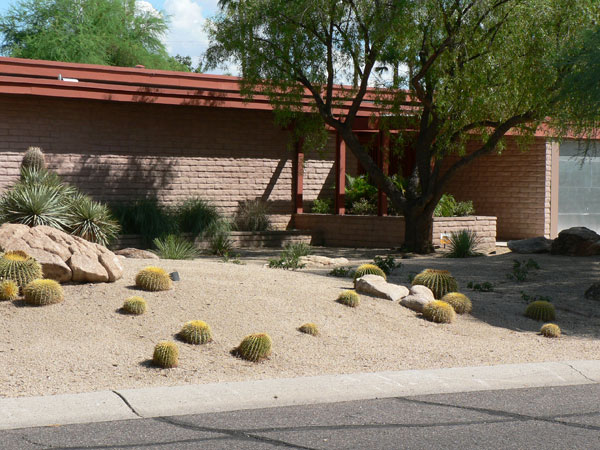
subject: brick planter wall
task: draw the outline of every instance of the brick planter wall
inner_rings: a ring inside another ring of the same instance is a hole
[[[400,216],[366,216],[344,215],[300,214],[293,217],[295,228],[301,230],[309,230],[319,237],[319,244],[327,246],[380,248],[401,246],[404,241],[404,218]],[[465,229],[474,230],[482,240],[482,248],[490,248],[495,247],[496,237],[496,217],[488,216],[470,216],[464,217],[434,218],[433,233],[433,245],[440,245],[440,234]]]

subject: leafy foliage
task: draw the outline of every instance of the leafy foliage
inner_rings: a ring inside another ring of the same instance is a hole
[[[440,199],[434,210],[434,217],[455,217],[466,216],[474,214],[474,209],[472,201],[457,202],[451,194],[444,193]]]
[[[391,274],[396,268],[400,268],[402,265],[400,262],[396,263],[395,259],[392,255],[388,255],[385,257],[375,256],[373,262],[377,266],[387,275]]]
[[[328,214],[332,213],[333,209],[333,203],[331,199],[314,199],[311,209],[311,212],[317,214]]]
[[[193,242],[179,235],[170,234],[163,238],[157,238],[153,240],[153,243],[156,248],[156,254],[162,259],[186,260],[193,259],[198,256],[198,252]]]
[[[305,265],[300,262],[300,257],[309,255],[313,251],[310,245],[303,243],[292,243],[286,245],[280,257],[278,258],[269,259],[268,263],[268,267],[273,268],[280,268],[288,270],[296,270],[304,267]]]

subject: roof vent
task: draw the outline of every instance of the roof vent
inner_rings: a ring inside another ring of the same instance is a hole
[[[63,78],[61,73],[60,75],[59,73],[58,78],[59,81],[70,82],[79,82],[79,80],[75,78]]]

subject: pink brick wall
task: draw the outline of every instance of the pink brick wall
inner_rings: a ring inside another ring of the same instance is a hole
[[[3,96],[0,100],[0,192],[16,181],[23,151],[30,145],[41,146],[46,154],[49,167],[57,171],[63,178],[98,199],[109,201],[125,200],[147,195],[155,195],[165,204],[173,204],[194,195],[215,203],[226,215],[233,215],[240,200],[262,198],[269,202],[276,228],[286,228],[291,216],[291,154],[287,133],[275,126],[271,114],[266,112],[141,104],[134,104]],[[333,182],[333,145],[324,159],[312,153],[306,156],[304,190],[306,200],[314,199]]]

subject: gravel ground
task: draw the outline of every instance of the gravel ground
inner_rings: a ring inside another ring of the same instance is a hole
[[[532,256],[542,268],[531,271],[527,281],[520,283],[506,279],[514,259],[529,259],[522,255],[506,254],[459,260],[434,256],[404,259],[389,281],[406,285],[410,275],[428,267],[449,269],[474,304],[474,312],[446,325],[433,324],[396,303],[364,296],[358,309],[349,308],[334,302],[341,290],[353,287],[350,279],[327,276],[327,270],[288,271],[263,267],[268,251],[243,254],[244,265],[225,263],[211,257],[188,261],[158,261],[159,265],[168,271],[178,270],[181,278],[170,292],[142,293],[132,285],[136,272],[153,261],[126,259],[123,279],[111,284],[65,284],[65,301],[61,304],[37,308],[24,305],[22,301],[0,302],[0,396],[13,397],[139,387],[346,373],[582,359],[600,359],[600,302],[583,299],[585,289],[600,278],[600,257],[583,258]],[[148,362],[158,340],[172,339],[187,320],[202,319],[211,325],[215,341],[202,347],[180,343],[180,366],[174,369],[157,369]],[[521,291],[528,295],[550,296],[557,308],[557,321],[565,335],[557,340],[539,336],[540,323],[525,318]],[[270,359],[254,365],[229,355],[247,333],[268,332],[274,341]],[[125,316],[118,311],[126,297],[140,294],[148,301],[148,312],[141,316]],[[314,337],[300,333],[295,328],[308,321],[318,323],[322,335]],[[466,288],[468,281],[494,283],[494,292],[476,292]],[[352,256],[352,250],[317,249],[316,254]],[[371,258],[373,254],[356,252],[353,264]]]

